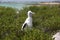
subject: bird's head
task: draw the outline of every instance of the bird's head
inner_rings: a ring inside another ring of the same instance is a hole
[[[28,16],[31,17],[32,17],[32,14],[36,14],[34,12],[30,11],[28,11]]]

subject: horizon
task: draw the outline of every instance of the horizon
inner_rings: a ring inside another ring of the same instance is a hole
[[[40,2],[44,2],[53,1],[57,1],[55,0],[0,0],[0,2],[22,2],[20,1],[25,2],[26,1],[31,2],[32,1],[36,2],[36,1]],[[58,1],[59,1],[60,0],[58,0]]]

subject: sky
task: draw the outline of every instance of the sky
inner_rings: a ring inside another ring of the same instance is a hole
[[[1,1],[18,1],[16,2],[23,1],[55,1],[53,0],[0,0]]]

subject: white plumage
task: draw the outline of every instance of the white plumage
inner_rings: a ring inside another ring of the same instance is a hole
[[[60,40],[60,32],[58,32],[54,35],[53,36],[52,38],[54,38],[54,40]]]
[[[27,13],[28,17],[23,24],[21,30],[25,30],[23,29],[27,26],[31,28],[32,28],[33,24],[32,23],[32,14],[35,14],[31,11],[28,11],[28,15]]]

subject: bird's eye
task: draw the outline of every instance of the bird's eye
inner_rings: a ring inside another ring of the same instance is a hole
[[[31,14],[31,13],[30,12],[30,14]]]

